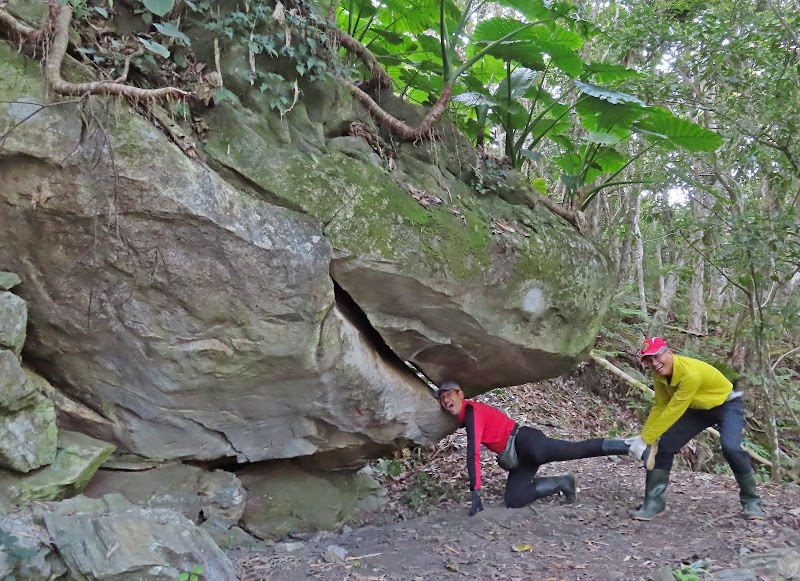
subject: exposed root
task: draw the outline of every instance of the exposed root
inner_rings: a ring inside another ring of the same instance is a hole
[[[54,28],[54,35],[48,56],[45,65],[45,77],[50,88],[59,95],[78,96],[93,94],[115,95],[128,97],[137,100],[161,99],[170,97],[180,99],[186,97],[189,93],[175,87],[167,87],[156,89],[144,89],[112,81],[98,81],[83,83],[71,83],[62,79],[60,71],[67,47],[69,26],[72,18],[72,9],[68,6],[60,6],[57,0],[50,0],[49,4]],[[128,65],[126,60],[126,77]]]

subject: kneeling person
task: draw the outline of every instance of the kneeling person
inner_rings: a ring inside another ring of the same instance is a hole
[[[631,454],[630,447],[624,440],[596,438],[576,442],[549,438],[541,431],[532,427],[520,426],[499,410],[487,404],[466,400],[464,393],[456,382],[447,381],[441,385],[437,394],[441,407],[452,415],[458,417],[467,434],[467,466],[472,494],[471,516],[482,510],[480,449],[481,443],[498,455],[498,463],[508,472],[504,501],[509,508],[517,508],[525,506],[537,499],[561,493],[567,503],[575,502],[576,496],[576,478],[572,475],[545,477],[535,477],[540,466],[546,463],[607,455],[622,455]],[[651,448],[644,448],[635,457],[647,464],[651,459]]]

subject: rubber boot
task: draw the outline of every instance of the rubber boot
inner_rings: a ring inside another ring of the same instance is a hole
[[[550,496],[560,493],[564,495],[564,504],[570,504],[575,502],[577,494],[577,481],[574,475],[570,474],[564,476],[544,477],[533,478],[533,484],[538,498]]]
[[[745,474],[734,474],[740,489],[740,500],[743,510],[743,517],[749,520],[762,519],[767,518],[762,508],[762,502],[757,492],[756,483],[753,472],[749,472]]]
[[[650,521],[665,511],[666,506],[664,496],[669,483],[670,471],[662,469],[655,469],[647,472],[644,502],[640,508],[631,515],[636,520]]]

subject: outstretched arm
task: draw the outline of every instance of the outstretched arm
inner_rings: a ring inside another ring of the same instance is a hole
[[[468,406],[465,412],[464,423],[467,435],[467,466],[470,482],[470,489],[472,492],[472,504],[469,512],[469,516],[473,516],[478,512],[483,510],[480,490],[481,486],[480,445],[482,430],[481,425],[476,426],[474,411],[472,406]]]

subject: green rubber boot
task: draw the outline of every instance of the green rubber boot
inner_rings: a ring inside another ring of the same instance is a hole
[[[653,519],[665,511],[666,507],[664,497],[669,481],[670,471],[662,469],[654,469],[647,472],[644,502],[640,508],[632,514],[632,518],[639,520],[648,521]]]
[[[743,510],[743,517],[749,520],[764,519],[766,516],[762,508],[762,503],[757,491],[755,478],[753,472],[749,472],[745,474],[734,474],[740,489],[740,500]]]

